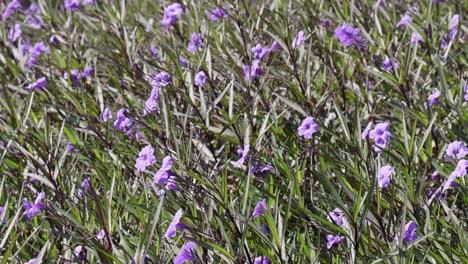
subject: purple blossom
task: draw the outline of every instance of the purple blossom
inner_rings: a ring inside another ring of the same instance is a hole
[[[151,58],[158,60],[159,60],[159,52],[157,47],[151,47],[150,50],[150,54]]]
[[[152,86],[164,87],[172,83],[171,78],[171,76],[166,72],[160,72],[160,73],[156,75],[154,79],[150,82]]]
[[[150,18],[147,23],[145,27],[145,32],[150,32],[153,28],[154,21],[153,18]]]
[[[50,53],[50,51],[49,47],[44,44],[44,42],[40,42],[35,44],[30,52],[30,53],[33,58],[37,58],[38,57],[44,53]]]
[[[314,133],[318,131],[319,126],[317,125],[314,119],[314,118],[309,116],[304,119],[298,129],[298,135],[301,136],[302,136],[307,139],[310,139]]]
[[[145,115],[150,112],[153,112],[157,110],[157,104],[159,99],[159,95],[160,89],[158,86],[153,86],[150,96],[145,103],[144,115]]]
[[[440,104],[440,101],[438,99],[441,94],[439,90],[437,89],[435,89],[432,94],[428,97],[428,103],[427,101],[428,106],[430,106],[436,104]]]
[[[45,91],[44,86],[46,85],[47,81],[46,77],[42,77],[38,79],[37,78],[36,82],[30,84],[25,87],[26,90],[31,91],[35,91],[37,89],[41,89],[39,90]]]
[[[183,229],[187,227],[185,224],[181,223],[182,213],[183,215],[182,209],[179,209],[174,216],[167,230],[164,235],[165,238],[169,239],[173,238],[176,234],[177,233],[177,229]]]
[[[375,143],[374,149],[375,151],[380,152],[389,142],[391,138],[390,127],[388,122],[383,122],[385,123],[380,123],[376,125],[374,129],[369,132],[369,137],[374,140],[374,145]]]
[[[251,81],[255,79],[257,77],[263,75],[264,72],[263,71],[260,66],[260,60],[256,60],[252,61],[252,66],[246,65],[244,68],[244,79],[247,81]]]
[[[335,208],[334,210],[330,212],[327,216],[327,218],[330,222],[334,223],[339,226],[343,225],[343,213],[340,208]]]
[[[155,184],[164,184],[168,181],[170,172],[171,169],[173,164],[172,160],[170,156],[167,156],[163,159],[161,167],[154,175],[153,182]]]
[[[380,188],[384,188],[390,184],[391,182],[390,176],[393,172],[394,174],[394,168],[389,165],[385,165],[379,169],[377,178],[378,180],[378,184]]]
[[[77,152],[76,146],[74,144],[68,143],[66,146],[67,151],[70,152],[74,153]]]
[[[9,30],[8,35],[8,39],[13,42],[14,42],[20,38],[22,34],[22,32],[21,25],[19,23],[15,23],[13,27]]]
[[[29,260],[26,264],[41,264],[39,263],[38,263],[37,258],[32,258],[34,259]]]
[[[468,101],[468,84],[464,86],[464,92],[465,92],[464,96],[464,100],[467,101]]]
[[[183,13],[182,5],[178,3],[173,3],[164,9],[164,15],[162,21],[162,25],[167,29],[171,27]]]
[[[215,21],[227,17],[227,13],[225,12],[223,8],[219,7],[217,7],[212,11],[206,11],[206,15],[208,16],[211,21]]]
[[[272,165],[269,163],[263,166],[258,165],[256,165],[251,168],[251,173],[266,173],[274,169]]]
[[[41,213],[41,210],[45,210],[47,207],[40,202],[45,198],[45,194],[44,192],[40,192],[33,204],[26,199],[23,200],[23,207],[27,210],[22,214],[25,215],[30,219],[34,218],[37,215]]]
[[[265,235],[269,235],[270,233],[270,231],[267,225],[260,225],[259,228]]]
[[[84,194],[90,190],[90,178],[88,177],[85,179],[84,179],[81,185],[81,187],[78,192],[78,197],[82,197]]]
[[[435,181],[441,180],[440,179],[440,172],[436,170],[437,171],[434,171],[431,175],[431,179]]]
[[[6,216],[6,209],[4,207],[0,206],[0,219],[2,219],[1,223],[2,222],[4,224],[6,224],[7,221]],[[2,216],[3,214],[3,218],[1,218]]]
[[[44,22],[41,16],[40,15],[41,12],[39,8],[33,3],[32,3],[26,12],[27,16],[26,17],[26,23],[30,25],[32,27],[36,29],[40,29],[42,26],[42,25]]]
[[[136,167],[138,172],[142,172],[148,167],[152,165],[156,162],[156,159],[154,155],[154,148],[150,145],[148,145],[142,149],[139,154],[139,156],[136,161],[135,167]]]
[[[73,10],[78,9],[80,8],[80,4],[81,0],[65,0],[64,3],[64,5],[65,9],[69,10]]]
[[[366,127],[364,131],[363,131],[361,135],[361,139],[365,139],[368,136],[373,124],[373,122],[369,122]]]
[[[404,237],[403,241],[407,243],[413,241],[418,238],[418,236],[416,232],[417,225],[414,221],[410,221],[405,225],[404,232]],[[399,241],[399,234],[398,232],[395,238],[396,241]]]
[[[79,79],[92,77],[93,73],[93,68],[88,66],[88,67],[85,68],[78,76]]]
[[[400,65],[397,60],[393,58],[391,59],[387,57],[386,57],[384,61],[382,63],[382,67],[388,72],[392,74],[395,67],[395,71],[396,70],[400,68]]]
[[[112,119],[113,115],[112,117],[112,112],[107,106],[101,114],[100,113],[100,117],[104,123],[105,122],[106,122],[110,119]]]
[[[328,235],[326,236],[327,242],[327,249],[329,249],[333,247],[335,245],[337,245],[345,239],[345,236],[340,236]]]
[[[181,67],[183,68],[187,68],[188,67],[188,63],[186,59],[182,58],[179,58],[179,62]]]
[[[456,178],[461,178],[465,176],[467,172],[468,164],[468,160],[462,159],[457,163],[457,164],[456,168],[454,170],[449,176],[443,186],[442,192],[444,192],[449,188],[452,186],[454,186],[456,182],[455,183]]]
[[[85,255],[83,250],[83,246],[79,245],[80,246],[75,247],[74,251],[74,255],[80,260],[84,260],[85,259]]]
[[[353,45],[357,45],[358,47],[362,47],[366,44],[364,40],[359,33],[361,29],[357,28],[353,28],[350,24],[344,23],[340,26],[339,26],[335,29],[334,36],[337,39],[346,47],[349,47]]]
[[[451,143],[447,146],[445,158],[446,160],[453,159],[457,160],[459,159],[463,159],[468,153],[468,149],[464,144],[462,141],[455,141]]]
[[[252,215],[255,218],[259,216],[264,215],[264,209],[267,209],[267,206],[266,199],[262,199],[255,207],[253,212]]]
[[[240,147],[239,148],[237,152],[241,157],[234,163],[234,167],[237,168],[238,168],[242,167],[243,163],[244,163],[248,156],[249,148],[250,150],[250,146],[248,143],[244,148]]]
[[[441,46],[441,48],[445,48],[447,47],[449,42],[452,41],[454,41],[457,33],[458,33],[459,16],[460,15],[456,14],[451,18],[449,26],[449,34],[446,35],[443,40]]]
[[[258,256],[260,257],[256,257],[254,261],[254,264],[268,264],[270,263],[269,259],[265,256]]]
[[[423,38],[417,31],[413,31],[411,37],[410,43],[411,45],[415,45],[416,43],[420,43],[424,42],[423,39]]]
[[[206,75],[203,71],[199,71],[201,72],[198,72],[195,76],[194,84],[199,87],[201,87],[205,86],[207,79]]]
[[[187,49],[190,53],[195,54],[197,50],[198,49],[203,47],[203,42],[202,35],[199,33],[192,33],[191,36],[191,38],[188,44]]]
[[[98,240],[102,240],[105,236],[105,232],[104,229],[101,229],[99,233],[96,235],[96,239]]]
[[[405,27],[407,24],[412,22],[413,20],[411,16],[407,13],[403,15],[397,25],[397,26],[401,28],[401,27]]]
[[[280,44],[278,42],[274,41],[269,48],[269,52],[279,51],[283,49],[282,48]]]
[[[181,249],[179,253],[175,258],[174,260],[174,264],[181,264],[190,261],[196,261],[197,259],[194,253],[195,253],[196,243],[191,241],[185,243],[183,247]]]
[[[79,81],[78,79],[79,73],[80,75],[79,70],[78,70],[74,69],[76,70],[71,70],[70,72],[71,76],[71,80],[73,84],[73,85],[77,85]],[[63,78],[67,81],[69,77],[68,73],[66,70],[63,75]]]
[[[122,132],[126,132],[129,126],[130,127],[132,124],[132,120],[126,117],[126,114],[128,114],[128,110],[124,108],[121,108],[117,113],[117,118],[114,123],[114,127],[115,127]]]
[[[251,49],[251,50],[254,54],[254,58],[259,60],[264,58],[270,51],[271,50],[263,47],[259,44],[256,45],[256,46]]]
[[[13,13],[14,12],[19,9],[22,9],[22,6],[20,1],[18,0],[12,0],[8,5],[4,11],[2,15],[2,19],[5,20],[9,18]]]
[[[305,39],[304,34],[303,30],[299,31],[297,35],[294,38],[292,42],[292,47],[293,49],[297,48],[303,44]]]

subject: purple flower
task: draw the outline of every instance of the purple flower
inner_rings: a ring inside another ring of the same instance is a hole
[[[64,5],[65,9],[69,10],[73,10],[81,8],[80,7],[80,1],[82,0],[65,0],[64,3]]]
[[[339,208],[335,208],[334,210],[330,212],[327,216],[327,218],[330,222],[334,223],[339,226],[343,225],[343,213]]]
[[[85,256],[83,250],[83,246],[80,245],[78,246],[74,249],[74,254],[78,259],[83,260],[85,259]]]
[[[259,60],[264,58],[270,51],[271,50],[263,47],[259,44],[256,45],[256,46],[251,49],[251,50],[254,54],[254,58]]]
[[[30,26],[34,28],[39,29],[43,26],[42,25],[44,22],[41,16],[40,15],[41,12],[39,8],[33,3],[32,3],[26,12],[27,16],[26,17],[26,23],[30,25]]]
[[[460,178],[465,176],[467,172],[468,164],[468,160],[462,159],[458,162],[458,163],[455,169],[449,176],[447,180],[444,184],[443,187],[442,192],[445,192],[447,189],[456,184],[455,179],[456,181],[456,178],[460,177]]]
[[[280,44],[277,42],[275,40],[269,48],[269,52],[279,51],[283,49],[282,48]]]
[[[376,125],[374,129],[369,132],[369,137],[374,140],[374,145],[375,143],[374,150],[380,153],[381,149],[382,149],[386,147],[387,143],[389,143],[391,136],[389,124],[388,122],[383,122],[385,123],[380,123]]]
[[[451,18],[450,23],[450,34],[449,32],[450,40],[452,40],[452,42],[455,38],[458,31],[457,28],[458,28],[459,20],[459,16],[460,15],[456,14]]]
[[[194,82],[196,86],[201,87],[205,86],[207,78],[205,73],[202,71],[198,72],[195,76],[195,78]]]
[[[403,241],[407,243],[408,243],[418,238],[418,236],[416,232],[417,225],[416,224],[414,221],[410,221],[405,225],[404,232],[404,237]],[[395,238],[395,240],[399,241],[399,234],[397,234]]]
[[[215,21],[227,17],[227,13],[225,12],[223,8],[219,7],[218,7],[213,10],[214,11],[208,11],[207,9],[206,13],[209,18],[211,21]]]
[[[431,175],[431,179],[436,181],[440,180],[440,175],[439,171],[435,170],[437,171],[434,171]]]
[[[260,257],[256,257],[254,261],[254,264],[268,264],[270,263],[268,258],[265,256],[258,256]]]
[[[260,60],[254,60],[251,66],[248,65],[244,67],[244,79],[247,81],[251,81],[255,79],[257,77],[263,75],[264,72],[263,71],[260,66]]]
[[[148,145],[142,149],[139,154],[139,156],[136,161],[135,167],[136,167],[138,172],[142,172],[149,166],[153,165],[156,161],[156,159],[154,155],[154,148],[150,145]]]
[[[396,70],[400,68],[400,65],[397,60],[393,58],[391,59],[387,57],[386,57],[384,61],[382,62],[382,66],[387,72],[392,73],[393,73],[393,69],[395,68]]]
[[[93,73],[93,68],[91,67],[86,67],[78,76],[79,79],[90,77],[92,77]]]
[[[307,139],[310,139],[314,133],[318,131],[319,126],[317,125],[314,119],[314,118],[309,116],[304,119],[298,129],[298,135],[301,136],[302,136]]]
[[[468,153],[468,148],[463,145],[465,144],[461,141],[455,141],[451,143],[447,146],[445,160],[453,159],[457,160],[459,159],[463,159]]]
[[[188,67],[188,63],[186,59],[182,58],[179,58],[179,62],[181,67],[183,68],[187,68]]]
[[[99,233],[96,235],[96,239],[98,240],[102,240],[105,236],[105,232],[104,229],[101,229]]]
[[[178,229],[187,227],[186,225],[180,222],[180,221],[182,217],[182,209],[179,209],[174,216],[167,230],[164,235],[164,237],[169,239],[173,238],[176,234]]]
[[[390,176],[393,172],[394,174],[394,168],[389,165],[385,165],[379,169],[377,178],[378,180],[378,184],[380,188],[384,188],[390,184],[391,182]]]
[[[237,168],[238,168],[242,167],[243,163],[244,163],[248,156],[249,148],[250,150],[250,146],[248,143],[244,148],[240,147],[239,148],[237,152],[241,157],[234,163],[234,167]]]
[[[6,224],[7,220],[6,219],[6,211],[4,207],[0,206],[0,220],[1,219],[3,220],[1,222],[4,224]],[[4,215],[3,218],[1,218],[3,216],[1,215]]]
[[[124,108],[121,108],[117,113],[117,118],[114,123],[114,127],[115,127],[122,132],[126,132],[129,126],[130,127],[132,124],[132,120],[126,117],[125,115],[128,114],[128,110]]]
[[[197,246],[195,242],[190,241],[186,243],[185,243],[183,247],[181,249],[179,253],[175,258],[174,260],[174,264],[181,264],[190,261],[196,261],[197,259],[194,254],[196,246]]]
[[[36,260],[38,259],[34,258],[30,260],[25,264],[41,264]]]
[[[464,92],[465,92],[464,96],[464,100],[467,101],[468,101],[468,84],[464,86]]]
[[[15,23],[13,27],[9,30],[8,35],[8,39],[13,42],[14,42],[20,38],[22,34],[22,32],[21,25],[19,23]]]
[[[68,143],[66,146],[67,151],[74,153],[77,152],[76,146],[74,144]]]
[[[46,206],[41,203],[41,202],[45,196],[45,192],[41,192],[37,197],[34,203],[27,201],[27,199],[24,199],[23,202],[23,207],[27,210],[22,214],[25,215],[30,219],[34,218],[37,215],[41,213],[41,210],[43,210],[47,208]]]
[[[82,197],[84,194],[90,190],[90,178],[88,177],[85,179],[84,179],[81,185],[81,187],[78,192],[78,197]]]
[[[50,51],[49,47],[48,47],[43,43],[45,42],[40,42],[35,44],[30,52],[31,56],[35,58],[39,57],[41,54],[45,53],[49,53]]]
[[[150,56],[154,59],[159,60],[159,52],[157,47],[151,47],[150,50]]]
[[[77,85],[79,81],[78,79],[79,73],[80,75],[79,70],[75,70],[77,69],[70,71],[72,83],[75,85]],[[63,78],[68,81],[68,78],[69,76],[67,71],[65,71],[63,75]]]
[[[153,112],[157,110],[157,105],[159,98],[159,94],[160,88],[157,86],[153,86],[150,96],[145,103],[144,115],[145,115],[150,112]]]
[[[145,32],[150,32],[153,28],[154,21],[153,18],[150,18],[147,23],[145,27]]]
[[[172,83],[171,78],[171,76],[166,72],[160,72],[160,73],[155,76],[155,77],[150,83],[153,87],[156,86],[160,87],[164,87]]]
[[[266,199],[262,199],[255,207],[253,212],[252,215],[255,218],[259,216],[264,215],[264,209],[267,209],[267,206]]]
[[[328,235],[326,236],[327,242],[327,249],[329,249],[333,247],[335,245],[337,245],[345,239],[345,236],[340,236]]]
[[[22,6],[20,1],[18,0],[12,0],[8,5],[4,11],[2,15],[2,19],[5,20],[9,18],[12,14],[14,12],[19,9],[22,9]]]
[[[297,48],[303,44],[305,39],[304,34],[303,30],[299,31],[297,35],[294,38],[292,42],[292,47],[293,49]]]
[[[36,91],[34,90],[39,89],[43,91],[45,90],[44,87],[45,86],[47,82],[46,77],[41,77],[35,82],[28,85],[27,85],[25,89],[29,91]]]
[[[100,117],[104,123],[105,122],[106,122],[110,119],[112,119],[113,115],[112,117],[112,112],[107,106],[101,114],[100,113]]]
[[[259,228],[265,235],[269,235],[270,233],[270,231],[267,225],[260,225]]]
[[[361,29],[357,28],[353,28],[350,24],[344,23],[340,26],[339,26],[335,29],[334,36],[337,39],[346,47],[349,47],[353,45],[357,45],[358,47],[362,47],[366,44],[364,40],[359,33]]]
[[[410,17],[408,13],[407,13],[403,15],[397,25],[399,27],[405,27],[407,24],[412,22],[413,20],[411,16]]]
[[[164,184],[168,181],[170,172],[171,169],[173,164],[172,160],[170,156],[167,156],[163,159],[161,167],[154,175],[153,183],[156,184]]]
[[[365,139],[368,136],[373,124],[373,122],[369,122],[366,127],[364,131],[363,131],[361,135],[361,139]]]
[[[421,43],[423,42],[423,38],[417,31],[413,31],[411,37],[410,44],[413,45],[417,43]]]
[[[195,54],[198,48],[202,48],[203,46],[203,42],[202,35],[199,33],[192,33],[191,36],[191,38],[188,44],[187,49],[190,53]]]
[[[94,0],[80,0],[82,1],[81,4],[84,5],[94,5]]]
[[[439,102],[438,98],[440,95],[441,94],[439,90],[437,89],[435,89],[432,94],[428,97],[428,103],[427,101],[428,106],[430,106],[434,104],[440,104],[440,100]]]
[[[182,4],[176,3],[170,5],[164,9],[164,15],[162,21],[162,25],[167,29],[171,27],[183,13],[184,12],[181,5]]]
[[[251,168],[251,173],[266,173],[272,170],[273,170],[273,166],[269,163],[263,166],[258,165],[256,165]]]

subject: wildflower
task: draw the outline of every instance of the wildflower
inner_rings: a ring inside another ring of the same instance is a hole
[[[78,79],[79,74],[79,70],[74,69],[76,70],[71,70],[70,72],[71,78],[73,85],[77,85],[79,80]],[[63,78],[67,81],[69,76],[67,71],[65,71],[63,75]]]
[[[350,24],[344,23],[340,26],[339,26],[335,29],[334,36],[337,39],[346,47],[349,47],[353,45],[358,45],[356,46],[361,47],[365,45],[365,41],[364,40],[359,33],[361,29],[357,28],[353,28]]]
[[[259,256],[261,257],[256,257],[254,261],[254,264],[268,264],[270,263],[268,258],[265,256]]]
[[[154,79],[151,81],[151,85],[153,86],[164,87],[172,83],[169,73],[165,72],[160,72],[160,73],[156,75]]]
[[[442,192],[445,192],[449,187],[453,186],[456,182],[455,183],[456,178],[460,177],[460,178],[465,176],[467,172],[468,164],[468,160],[462,159],[458,162],[458,163],[455,169],[449,176],[447,180],[444,184],[443,187]]]
[[[102,240],[105,236],[105,232],[104,229],[101,229],[99,233],[96,235],[96,239],[98,240]]]
[[[280,44],[275,41],[274,41],[271,46],[270,46],[268,50],[269,50],[269,52],[279,51],[283,49],[282,48]]]
[[[187,68],[188,67],[188,63],[186,59],[182,58],[179,58],[179,62],[181,67],[183,68]]]
[[[440,104],[440,100],[439,102],[438,98],[440,95],[441,94],[439,90],[437,89],[435,89],[432,94],[428,97],[428,106],[430,106],[434,104]]]
[[[114,123],[114,127],[115,127],[122,132],[126,132],[128,128],[128,127],[132,125],[132,120],[126,117],[125,115],[128,114],[128,110],[124,108],[121,108],[117,113],[117,118]]]
[[[417,31],[413,31],[411,37],[410,44],[413,45],[417,43],[421,43],[423,42],[423,38]]]
[[[270,231],[267,225],[260,225],[259,228],[265,235],[269,235],[270,233]]]
[[[31,56],[35,58],[36,58],[43,54],[44,53],[50,53],[50,49],[43,43],[45,42],[39,42],[35,44],[30,52]]]
[[[266,199],[262,199],[255,207],[253,212],[252,215],[255,218],[259,216],[264,215],[264,209],[267,209],[267,206]]]
[[[205,86],[207,78],[205,73],[202,71],[198,72],[195,76],[195,78],[194,82],[196,86],[201,87]]]
[[[69,10],[73,10],[81,8],[80,7],[80,0],[65,0],[64,3],[64,5],[65,9]]]
[[[248,65],[244,67],[244,79],[247,81],[251,81],[255,79],[257,77],[263,75],[264,72],[263,71],[260,66],[260,60],[254,60],[251,66]]]
[[[459,159],[463,159],[468,153],[468,148],[463,145],[465,144],[461,141],[455,141],[451,143],[447,146],[445,159],[447,160],[450,159],[454,159],[458,160]]]
[[[150,145],[148,145],[145,147],[140,151],[138,159],[136,161],[135,168],[136,166],[138,172],[143,172],[146,168],[147,167],[153,165],[156,161],[156,159],[154,155],[154,148]]]
[[[77,152],[76,146],[74,144],[68,143],[66,146],[67,151],[74,153]]]
[[[41,263],[37,261],[37,258],[34,258],[30,260],[25,264],[39,264]]]
[[[361,137],[363,139],[364,139],[368,136],[373,124],[372,122],[369,122],[366,127],[364,131],[362,132]]]
[[[22,34],[22,32],[21,25],[19,23],[15,23],[13,27],[9,30],[8,35],[8,39],[13,42],[14,42],[20,38]]]
[[[44,87],[45,86],[47,82],[46,77],[42,77],[38,79],[37,78],[36,82],[32,83],[28,85],[27,85],[25,89],[29,91],[36,91],[34,90],[39,89],[43,91],[45,90]]]
[[[292,48],[294,49],[300,46],[304,43],[305,37],[304,38],[304,33],[301,29],[301,31],[299,31],[297,35],[294,38],[292,42]]]
[[[319,128],[314,119],[314,118],[309,116],[304,119],[298,129],[298,132],[299,136],[302,136],[307,139],[310,139],[314,133],[318,131],[318,127]]]
[[[251,168],[251,173],[266,173],[272,170],[273,170],[273,166],[269,163],[263,166],[257,165],[256,165]]]
[[[451,18],[449,26],[449,34],[446,35],[443,40],[441,46],[441,48],[445,48],[447,47],[449,42],[452,41],[454,41],[457,33],[458,33],[459,16],[460,15],[456,14]]]
[[[388,121],[383,123],[380,123],[376,125],[374,129],[369,132],[369,137],[374,140],[375,147],[374,148],[377,152],[381,151],[381,148],[385,148],[387,144],[390,141],[391,137],[390,129]]]
[[[164,184],[168,181],[170,172],[171,169],[173,164],[172,160],[170,156],[167,156],[163,159],[161,167],[154,175],[153,183],[156,184]]]
[[[91,67],[86,67],[80,74],[79,72],[78,78],[80,79],[90,77],[92,77],[93,72],[93,68]]]
[[[177,229],[184,228],[188,227],[184,224],[180,222],[180,221],[182,217],[182,209],[179,209],[174,216],[167,230],[164,235],[164,237],[169,239],[174,237],[176,235]]]
[[[41,210],[43,210],[47,208],[46,206],[41,203],[41,202],[45,196],[45,194],[44,192],[40,192],[33,204],[25,199],[23,201],[23,207],[27,210],[22,214],[25,215],[30,219],[34,218],[37,215],[41,213]]]
[[[212,11],[206,11],[206,15],[208,16],[211,21],[215,21],[227,17],[227,13],[225,12],[223,8],[219,7],[217,7]]]
[[[251,50],[254,54],[254,58],[257,59],[262,59],[268,54],[270,50],[261,46],[262,45],[258,44],[256,46],[251,49]]]
[[[105,122],[106,122],[110,119],[112,119],[113,115],[112,117],[112,112],[107,106],[101,114],[100,113],[100,117],[104,123]]]
[[[410,221],[405,225],[404,232],[404,237],[403,241],[407,243],[408,243],[418,238],[418,236],[416,232],[417,225],[416,224],[414,221]],[[399,241],[399,235],[398,233],[395,237],[395,241]]]
[[[78,192],[78,197],[82,197],[84,194],[90,190],[90,178],[88,177],[85,179],[84,179],[81,185],[81,187]]]
[[[237,152],[241,157],[234,163],[234,167],[236,168],[240,168],[243,164],[247,158],[248,157],[248,153],[250,148],[250,146],[248,143],[244,148],[240,147],[239,148]]]
[[[399,69],[400,67],[400,65],[397,60],[393,58],[391,59],[387,57],[386,57],[384,61],[382,62],[382,66],[387,72],[392,73],[393,73],[393,69],[395,68],[395,70]]]
[[[188,44],[187,49],[190,53],[195,54],[198,48],[202,48],[203,46],[203,41],[202,37],[200,33],[192,33],[191,38]]]
[[[334,210],[330,212],[327,216],[327,218],[330,222],[334,223],[339,226],[343,225],[343,213],[340,208],[335,208]]]
[[[153,112],[157,110],[157,103],[159,99],[159,94],[160,88],[157,86],[153,86],[150,96],[145,103],[144,115],[145,115],[150,112]]]
[[[145,32],[150,32],[153,28],[154,21],[153,18],[150,18],[147,23],[145,27]]]
[[[465,92],[464,96],[464,100],[467,101],[468,101],[468,85],[465,85],[464,88],[464,92]]]
[[[389,185],[391,182],[390,175],[395,172],[394,171],[393,167],[389,166],[390,165],[385,165],[379,169],[377,178],[379,187],[383,188]]]
[[[440,175],[439,171],[435,170],[437,171],[434,171],[431,175],[431,179],[436,181],[440,180]]]
[[[151,47],[150,50],[150,56],[154,59],[159,60],[159,53],[158,48],[154,47]]]
[[[162,21],[162,25],[167,29],[171,27],[183,13],[183,10],[181,4],[177,3],[176,3],[170,5],[164,9],[164,15]]]
[[[190,241],[186,243],[185,243],[183,247],[181,249],[179,253],[174,260],[174,264],[180,264],[191,261],[196,261],[197,259],[194,254],[195,249],[197,245],[196,244],[195,242]]]
[[[329,249],[333,247],[335,245],[337,245],[345,239],[345,237],[344,236],[340,236],[328,235],[326,236],[327,242],[327,249]]]
[[[6,224],[7,220],[6,219],[6,209],[4,207],[0,206],[0,219],[3,219],[0,221],[4,224]],[[3,218],[1,218],[2,216],[3,214]]]
[[[18,0],[12,0],[8,5],[4,11],[2,15],[2,19],[5,20],[9,18],[15,11],[22,8],[21,2]]]
[[[78,259],[83,260],[85,259],[85,256],[83,250],[83,246],[80,245],[78,246],[74,249],[74,254]]]
[[[411,16],[410,17],[408,13],[404,14],[403,16],[398,23],[397,26],[401,28],[401,27],[405,27],[407,24],[412,22],[413,20]]]
[[[33,3],[32,3],[26,12],[27,16],[26,17],[26,23],[32,27],[38,29],[39,29],[43,26],[42,25],[44,22],[40,15],[41,12],[39,8]]]

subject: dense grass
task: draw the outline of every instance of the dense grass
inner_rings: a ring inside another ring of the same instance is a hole
[[[172,263],[185,243],[195,241],[195,250],[185,252],[197,263],[263,263],[331,263],[468,263],[468,252],[466,167],[455,169],[463,154],[450,158],[449,144],[455,141],[468,142],[466,30],[463,15],[468,10],[464,1],[350,1],[346,0],[252,1],[180,1],[183,12],[170,27],[161,26],[164,11],[172,2],[147,0],[135,1],[96,0],[94,5],[82,5],[76,9],[65,9],[62,1],[42,0],[34,3],[40,8],[37,12],[27,11],[31,1],[21,1],[23,8],[0,21],[0,207],[0,259],[2,263],[25,263],[33,258],[40,263]],[[263,74],[249,80],[245,78],[243,67],[254,64],[255,54],[252,50],[257,44],[269,48],[275,41],[279,46],[261,59],[260,64]],[[153,176],[161,167],[165,156],[172,157],[172,175],[169,179],[179,190],[171,190],[153,182]],[[371,121],[374,126],[387,121],[391,138],[377,147],[375,136],[360,136]],[[156,162],[140,172],[135,168],[140,151],[147,145],[153,146]],[[346,46],[335,32],[345,22],[355,28],[357,44]],[[319,130],[309,138],[297,134],[301,123],[308,115],[315,120]],[[32,214],[24,200],[33,202],[42,191],[45,195],[39,215]],[[51,50],[38,55],[31,49],[21,52],[22,44],[41,42]],[[164,236],[178,210],[183,213],[175,237]],[[155,86],[160,88],[155,111],[150,111],[145,104]],[[382,186],[379,170],[387,164],[393,168],[388,186]],[[124,133],[114,125],[118,111],[125,108],[121,121],[133,121]],[[201,33],[201,44],[193,53],[186,50],[193,33]],[[227,16],[211,22],[207,12],[223,7]],[[405,224],[416,223],[417,238],[406,240]],[[18,22],[23,34],[16,40],[7,37]],[[443,189],[453,171],[460,173],[455,185]],[[342,241],[327,249],[328,235],[343,237]],[[171,79],[165,87],[155,76],[166,71]],[[29,85],[46,76],[44,88],[32,90]],[[243,164],[234,163],[243,156],[236,151],[250,145]],[[412,22],[397,26],[405,12],[412,18]],[[195,75],[203,70],[207,82],[201,86]],[[385,58],[395,59],[400,64],[385,68]],[[113,117],[104,122],[101,114],[108,107]],[[440,90],[438,102],[427,99],[436,89]],[[422,39],[411,44],[412,32],[418,32]],[[77,76],[72,70],[84,71],[87,66],[93,71]],[[302,30],[306,40],[301,44],[296,37]],[[459,14],[459,23],[449,24],[454,14]],[[40,26],[30,21],[42,17]],[[2,13],[9,3],[1,2]],[[334,219],[333,211],[344,214]],[[253,218],[254,210],[262,215]],[[259,170],[269,163],[270,169]]]

